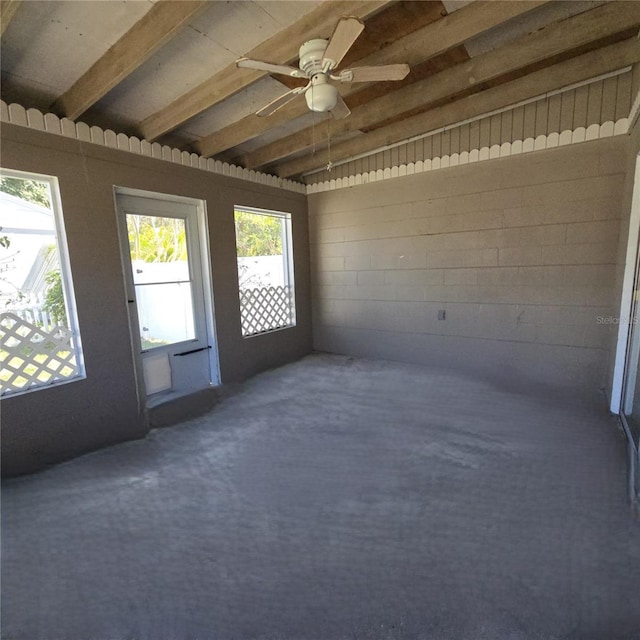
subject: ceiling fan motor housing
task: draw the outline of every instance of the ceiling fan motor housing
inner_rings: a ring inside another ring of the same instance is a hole
[[[309,78],[322,71],[322,65],[324,54],[328,45],[328,41],[324,39],[314,39],[304,43],[299,50],[299,66]]]
[[[317,112],[326,112],[332,109],[336,105],[338,93],[336,88],[328,82],[328,77],[323,67],[324,54],[328,45],[328,41],[324,39],[314,39],[304,43],[299,50],[299,66],[312,81],[305,93],[306,102],[310,110]]]

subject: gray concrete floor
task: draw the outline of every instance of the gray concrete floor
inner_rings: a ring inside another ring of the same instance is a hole
[[[626,498],[625,442],[599,397],[589,402],[542,388],[531,389],[395,363],[319,355],[256,377],[206,416],[172,428],[154,431],[147,439],[110,448],[38,474],[5,482],[3,493],[2,638],[32,640],[332,640],[345,639],[513,640],[538,639],[613,640],[640,638],[640,523],[631,515]]]

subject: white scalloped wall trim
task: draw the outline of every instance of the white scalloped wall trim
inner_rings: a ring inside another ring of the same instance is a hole
[[[110,130],[63,118],[51,113],[44,114],[36,108],[27,109],[16,103],[8,105],[0,99],[0,121],[71,138],[157,159],[163,160],[239,179],[300,193],[306,193],[306,185],[290,180],[248,169],[191,153],[157,143],[153,143]]]
[[[315,193],[348,187],[445,168],[505,157],[584,142],[628,133],[630,118],[623,118],[615,122],[609,121],[600,125],[594,124],[587,127],[579,127],[574,130],[569,130],[501,144],[443,156],[364,173],[347,176],[333,180],[307,185],[307,194]]]

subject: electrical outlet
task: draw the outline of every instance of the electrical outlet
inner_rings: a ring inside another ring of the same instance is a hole
[[[446,319],[446,311],[444,310],[439,310],[438,313],[438,320],[443,321]]]

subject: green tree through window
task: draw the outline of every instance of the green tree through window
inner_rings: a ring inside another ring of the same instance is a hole
[[[46,183],[32,180],[18,178],[2,177],[0,180],[0,191],[9,194],[50,209],[51,205],[48,185]]]
[[[48,286],[43,306],[43,310],[49,313],[56,324],[63,326],[68,326],[62,285],[61,274],[59,270],[55,270],[48,273],[45,278],[46,282]]]
[[[237,253],[238,257],[249,257],[275,255],[282,255],[282,224],[280,219],[273,216],[263,215],[247,212],[240,210],[235,210]]]
[[[184,219],[152,216],[133,215],[127,218],[128,234],[132,260],[137,260],[149,263],[187,261],[187,252]]]

